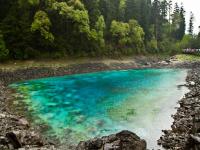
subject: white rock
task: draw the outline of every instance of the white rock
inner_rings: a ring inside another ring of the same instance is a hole
[[[29,126],[29,122],[24,118],[20,118],[22,119],[19,119],[18,123],[21,125],[25,126]]]
[[[192,80],[190,83],[191,86],[194,86],[195,84],[194,80],[193,82]]]
[[[0,118],[5,118],[7,116],[4,114],[0,114]]]

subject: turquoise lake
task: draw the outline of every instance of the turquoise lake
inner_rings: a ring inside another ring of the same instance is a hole
[[[178,85],[184,84],[187,74],[187,70],[181,69],[146,69],[142,70],[131,70],[111,71],[83,74],[71,75],[59,77],[44,78],[40,79],[21,82],[10,85],[10,87],[16,89],[17,93],[23,96],[23,100],[27,105],[34,119],[35,124],[42,122],[50,126],[48,134],[57,136],[68,144],[77,144],[81,140],[86,140],[98,136],[108,135],[123,130],[131,130],[146,140],[149,148],[155,148],[157,141],[161,135],[161,130],[170,128],[172,121],[171,115],[175,113],[178,100],[182,98],[187,91],[185,87],[178,88]]]

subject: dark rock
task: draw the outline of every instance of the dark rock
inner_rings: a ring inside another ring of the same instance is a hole
[[[170,59],[166,59],[165,62],[170,63],[171,63],[171,60]]]
[[[149,66],[151,66],[151,63],[150,62],[146,62],[145,64],[144,62],[144,65]]]
[[[146,150],[146,143],[145,141],[140,139],[137,135],[129,131],[122,131],[122,132],[108,136],[102,137],[101,139],[97,138],[84,142],[80,142],[76,149],[77,150]]]
[[[19,140],[17,136],[14,132],[10,132],[6,134],[7,140],[8,138],[9,143],[11,143],[14,149],[17,149],[22,147],[22,145]]]
[[[0,139],[0,145],[7,145],[8,141],[7,141],[6,137],[1,136]]]

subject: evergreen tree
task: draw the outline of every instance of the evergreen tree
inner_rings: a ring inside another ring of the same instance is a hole
[[[198,27],[199,29],[198,38],[200,38],[200,26]]]
[[[119,11],[119,18],[118,16],[119,21],[125,21],[125,14],[126,4],[126,0],[120,0]]]
[[[151,1],[147,0],[141,0],[139,1],[140,7],[139,11],[140,9],[139,15],[140,13],[138,20],[137,20],[140,25],[143,29],[146,34],[145,35],[145,40],[150,39],[149,34],[150,18],[151,20],[150,16],[151,18]]]
[[[119,20],[119,16],[120,0],[100,0],[99,3],[99,5],[101,13],[104,17],[106,24],[107,27],[110,27],[112,20]]]
[[[188,33],[191,35],[193,35],[194,25],[194,15],[191,11],[190,14],[189,26]]]
[[[168,21],[169,25],[169,29],[170,35],[172,30],[171,25],[171,17],[172,13],[171,15],[172,11],[172,0],[168,0],[168,18],[169,16]]]
[[[185,34],[186,27],[185,20],[185,11],[183,5],[183,3],[180,9],[180,20],[181,18],[180,24],[179,33],[179,37],[178,37],[180,41],[182,39]]]
[[[163,20],[165,20],[167,18],[168,12],[168,5],[167,0],[163,0],[162,2],[161,0],[161,15]]]
[[[129,21],[131,19],[138,19],[139,17],[138,8],[137,4],[137,0],[126,0],[126,4],[125,13],[126,14],[125,17],[125,21]]]
[[[154,26],[154,33],[156,40],[161,40],[162,36],[161,29],[162,31],[161,27],[162,29],[162,22],[161,15],[160,11],[161,13],[160,2],[159,0],[154,0],[152,6],[152,14],[151,19],[152,17],[152,23]]]
[[[180,11],[180,7],[179,9],[178,3],[175,3],[174,10],[172,16],[172,37],[177,40],[179,40],[179,33],[181,20]]]
[[[168,3],[168,18],[169,16],[168,22],[171,23],[171,19],[172,5],[172,0],[168,0],[167,5]]]
[[[101,14],[99,8],[99,0],[91,0],[93,1],[89,0],[82,0],[84,5],[85,5],[85,6],[87,10],[89,15],[90,23],[91,27],[94,27],[96,22],[98,19],[98,18],[100,15]]]

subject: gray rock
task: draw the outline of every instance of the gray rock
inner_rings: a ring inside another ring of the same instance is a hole
[[[200,144],[200,136],[191,135],[191,138],[196,142]]]
[[[24,118],[22,118],[18,120],[18,124],[24,126],[29,127],[29,122]]]
[[[141,139],[135,134],[129,131],[122,131],[122,132],[108,136],[102,137],[101,139],[97,138],[84,142],[80,142],[76,149],[77,150],[146,150],[146,146],[147,146],[145,141]]]

